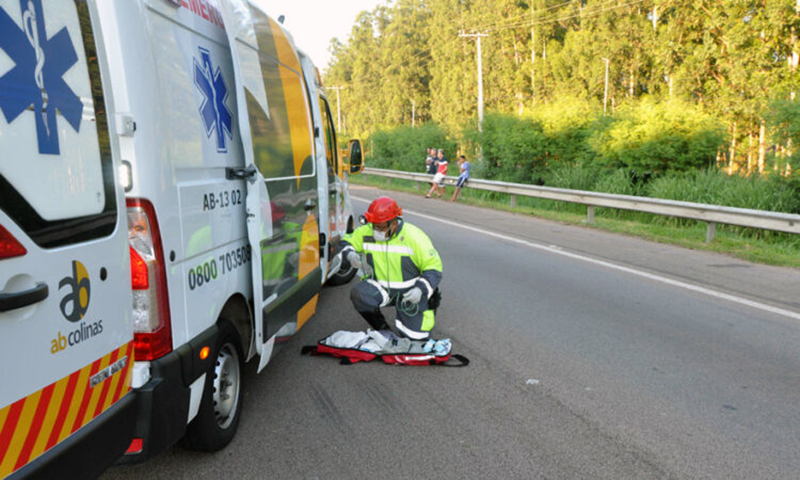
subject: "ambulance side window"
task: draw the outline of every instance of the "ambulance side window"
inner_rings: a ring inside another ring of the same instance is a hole
[[[51,248],[83,242],[112,234],[117,221],[115,179],[103,92],[92,26],[86,1],[40,3],[26,2],[0,7],[14,23],[0,31],[0,72],[5,72],[0,87],[0,133],[0,207],[35,243],[44,248]],[[29,42],[33,48],[4,50],[3,45],[10,45],[14,41]],[[45,30],[33,29],[23,20],[34,15]]]
[[[333,125],[329,105],[326,99],[322,97],[319,97],[322,113],[322,117],[324,129],[325,141],[326,157],[333,172],[338,175],[338,167],[337,154],[338,150],[337,145],[336,134]]]

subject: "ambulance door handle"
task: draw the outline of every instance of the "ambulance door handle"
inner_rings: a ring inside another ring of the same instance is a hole
[[[257,170],[253,164],[245,168],[237,167],[236,168],[230,167],[226,167],[226,180],[233,180],[242,179],[249,180],[255,177]]]
[[[28,306],[45,300],[49,294],[49,289],[46,283],[37,283],[37,285],[32,289],[20,292],[4,294],[0,294],[0,312],[4,312]]]

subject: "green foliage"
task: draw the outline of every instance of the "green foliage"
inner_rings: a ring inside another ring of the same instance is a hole
[[[653,180],[647,188],[647,193],[650,197],[725,206],[790,213],[800,213],[800,193],[795,182],[775,175],[767,178],[756,177],[728,176],[714,169],[707,169],[672,174]]]
[[[593,160],[595,155],[588,141],[596,129],[604,129],[608,120],[600,116],[600,111],[596,102],[567,97],[544,105],[537,106],[530,114],[533,119],[541,125],[543,133],[547,137],[546,154],[548,163],[559,162],[587,162]]]
[[[556,165],[551,168],[547,177],[546,185],[551,187],[577,190],[592,191],[597,183],[598,179],[599,169],[593,164],[587,162],[585,163],[561,163]]]
[[[800,72],[791,57],[799,48],[800,16],[790,0],[648,0],[640,2],[533,0],[390,0],[358,16],[346,41],[332,41],[333,60],[325,72],[326,85],[345,87],[339,91],[344,126],[339,138],[370,137],[370,166],[420,172],[427,146],[445,147],[452,161],[460,147],[473,164],[473,177],[625,194],[662,196],[690,201],[797,211],[793,184],[772,173],[800,172],[797,160],[800,150],[800,100],[791,100],[800,89]],[[477,130],[477,39],[459,34],[487,33],[481,40],[485,116],[482,133]],[[716,159],[733,171],[751,173],[764,166],[766,180],[715,175]],[[767,120],[767,131],[762,136],[762,121]]]
[[[717,152],[723,147],[725,139],[724,129],[716,120],[698,108],[678,100],[657,103],[648,99],[631,106],[622,111],[607,128],[598,132],[590,139],[590,143],[601,156],[601,160],[610,165],[627,167],[636,170],[661,174],[671,170],[684,171],[697,168],[705,168],[714,164]]]
[[[482,146],[483,157],[479,171],[482,178],[522,183],[529,183],[535,178],[535,174],[544,167],[545,163],[546,140],[541,125],[537,122],[531,119],[499,114],[492,114],[485,117],[482,131],[475,130],[467,133],[467,137],[472,141]]]
[[[446,132],[432,121],[415,128],[408,126],[402,126],[376,132],[370,137],[371,151],[366,161],[369,167],[382,168],[420,173],[425,171],[425,162],[428,147],[441,148],[445,150],[445,156],[452,161],[456,156],[456,144],[447,138]]]
[[[391,0],[359,15],[346,41],[332,40],[333,58],[325,73],[326,84],[347,87],[340,91],[347,133],[364,137],[376,131],[408,123],[432,120],[453,133],[466,122],[477,123],[477,39],[458,35],[489,32],[481,39],[485,108],[487,112],[525,114],[555,102],[574,101],[600,105],[607,99],[607,114],[613,117],[621,106],[649,96],[657,102],[680,99],[703,109],[736,134],[740,147],[743,139],[758,133],[762,118],[770,113],[774,92],[791,92],[800,88],[798,69],[790,58],[797,49],[800,16],[790,0],[649,0],[642,2],[610,2],[606,0],[559,2],[552,0]],[[658,138],[658,153],[643,161],[655,170],[665,162],[664,155],[687,148],[681,139]],[[719,136],[710,133],[692,142],[702,157]],[[586,150],[571,153],[551,144],[553,158],[584,158]],[[565,142],[560,147],[586,144]]]
[[[772,101],[770,110],[766,117],[769,124],[775,131],[779,141],[784,142],[790,141],[795,145],[800,145],[800,101],[778,99]]]
[[[638,196],[642,195],[643,185],[641,182],[637,182],[635,178],[632,178],[630,171],[623,169],[610,170],[604,175],[599,176],[594,186],[595,191],[613,194],[624,195]]]

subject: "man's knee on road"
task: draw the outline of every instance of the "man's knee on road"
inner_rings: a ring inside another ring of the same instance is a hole
[[[366,282],[361,281],[352,288],[350,294],[351,301],[358,312],[369,312],[380,308],[382,301],[382,296],[376,287]]]

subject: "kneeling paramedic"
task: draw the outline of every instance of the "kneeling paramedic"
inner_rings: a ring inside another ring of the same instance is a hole
[[[442,262],[429,237],[418,227],[403,221],[401,207],[390,197],[380,197],[372,202],[364,216],[367,222],[343,239],[341,249],[343,257],[355,268],[362,268],[365,274],[351,292],[351,299],[355,308],[375,330],[390,329],[379,308],[394,305],[396,309],[395,327],[400,334],[413,340],[427,340],[434,325],[434,310],[429,308],[429,302],[442,278]],[[365,261],[360,255],[365,253]]]

